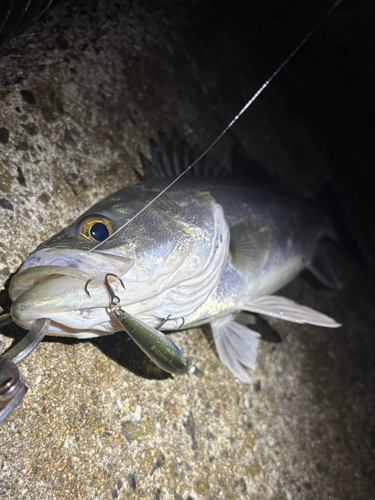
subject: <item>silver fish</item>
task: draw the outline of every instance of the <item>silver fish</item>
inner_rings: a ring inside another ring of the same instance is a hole
[[[108,293],[102,285],[104,275],[111,273],[122,278],[125,290],[115,281],[112,286],[127,312],[154,327],[167,317],[162,329],[169,330],[194,327],[209,323],[212,328],[219,358],[241,381],[249,383],[251,379],[245,368],[254,368],[259,335],[234,316],[240,311],[263,314],[289,321],[334,328],[341,325],[330,317],[274,294],[307,267],[327,285],[340,286],[328,260],[318,243],[323,238],[336,238],[328,217],[314,202],[290,194],[277,187],[258,182],[212,177],[212,169],[206,165],[195,168],[195,176],[181,179],[150,207],[111,238],[106,239],[137,213],[179,173],[185,168],[190,151],[174,138],[171,142],[165,141],[160,148],[154,145],[152,169],[160,178],[120,190],[96,204],[65,229],[42,244],[31,254],[11,281],[10,294],[13,301],[11,312],[13,320],[27,330],[40,318],[50,318],[49,335],[89,338],[111,334],[123,328],[108,307]],[[91,299],[84,290],[85,282],[95,276],[90,285]],[[100,247],[87,254],[99,242],[103,242]]]

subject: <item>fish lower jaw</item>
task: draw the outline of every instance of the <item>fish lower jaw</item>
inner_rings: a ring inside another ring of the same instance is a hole
[[[104,328],[100,329],[93,329],[85,330],[70,328],[64,325],[51,321],[51,323],[47,335],[59,337],[67,337],[79,339],[86,339],[95,338],[112,335],[121,330],[120,326],[118,329],[112,328],[111,323],[100,325]]]
[[[48,333],[50,335],[55,335],[82,338],[90,338],[99,336],[112,334],[121,329],[121,325],[117,322],[116,318],[111,316],[108,308],[98,305],[93,301],[92,307],[77,308],[77,304],[69,308],[65,304],[53,307],[45,303],[36,301],[24,302],[22,299],[13,303],[11,310],[11,314],[14,322],[22,328],[29,330],[37,320],[44,318],[48,318],[52,321]]]
[[[80,339],[87,339],[110,335],[122,330],[121,325],[115,320],[110,319],[102,323],[84,327],[84,326],[76,328],[73,327],[52,319],[48,330],[47,335],[63,337],[70,337]],[[12,313],[12,317],[14,322],[23,329],[30,330],[33,325],[37,320],[42,318],[43,316],[25,320],[20,319],[17,315]],[[45,317],[54,316],[53,314],[49,315],[45,313]],[[80,311],[70,311],[73,313],[77,313]]]

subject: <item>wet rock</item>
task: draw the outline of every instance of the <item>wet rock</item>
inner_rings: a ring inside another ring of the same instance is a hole
[[[262,381],[258,380],[253,383],[253,391],[255,392],[259,392],[261,389],[261,382]]]
[[[49,202],[51,198],[51,197],[48,192],[44,192],[37,198],[45,205],[47,205]],[[86,411],[87,406],[84,404],[82,404],[81,406],[80,404],[79,410],[82,414],[83,413]]]
[[[165,465],[165,456],[162,454],[160,454],[156,461],[155,465],[154,465],[153,469],[150,474],[152,476],[156,470]]]
[[[63,37],[59,37],[57,41],[58,46],[63,50],[68,50],[70,46],[69,42]]]
[[[16,147],[16,150],[21,151],[28,151],[29,149],[29,143],[28,145],[27,141],[22,141],[18,143]]]
[[[195,430],[196,432],[195,422],[192,413],[190,413],[187,420],[184,422],[184,426],[186,430],[187,433],[191,436],[192,440],[192,448],[194,451],[197,447],[197,444],[195,438]]]
[[[74,139],[71,134],[71,132],[67,129],[65,129],[64,135],[64,139],[65,143],[66,143],[72,146],[76,144],[75,140]]]
[[[154,500],[160,500],[161,489],[160,488],[156,488],[154,492],[153,499]]]
[[[57,111],[58,111],[60,115],[64,115],[65,111],[63,106],[61,102],[58,101],[56,104]]]

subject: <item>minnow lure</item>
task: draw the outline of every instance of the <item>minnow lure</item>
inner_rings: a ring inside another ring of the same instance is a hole
[[[131,338],[155,364],[165,371],[174,374],[183,375],[193,368],[188,360],[182,354],[172,340],[156,328],[153,328],[143,321],[123,310],[120,305],[120,298],[115,295],[108,281],[108,275],[116,278],[121,284],[125,288],[121,279],[115,275],[111,274],[107,274],[104,279],[104,283],[111,297],[111,301],[109,305],[110,311],[114,313],[117,319]],[[89,280],[85,287],[87,293],[89,294],[87,287]],[[160,323],[161,328],[166,321]]]
[[[172,373],[187,373],[192,366],[170,339],[158,329],[171,330],[210,323],[220,360],[244,383],[251,381],[246,368],[254,368],[259,334],[237,321],[235,315],[239,310],[273,316],[290,321],[330,327],[340,326],[336,321],[307,307],[273,294],[306,267],[325,284],[336,287],[340,284],[318,242],[323,237],[336,238],[326,214],[312,202],[289,194],[274,186],[252,183],[249,187],[233,179],[212,178],[212,168],[199,162],[255,100],[312,34],[342,1],[338,0],[315,27],[245,105],[209,148],[189,166],[189,152],[176,137],[170,143],[161,139],[160,149],[154,145],[152,168],[158,179],[119,191],[99,202],[68,227],[42,244],[27,260],[12,280],[9,291],[13,302],[11,313],[0,318],[0,326],[13,321],[30,331],[23,340],[0,358],[0,422],[5,419],[26,393],[27,387],[18,370],[17,363],[34,349],[46,334],[87,338],[111,334],[124,328],[133,339],[159,367]],[[195,176],[176,182],[188,172],[194,172]],[[110,275],[120,278],[109,285],[108,279]],[[87,293],[87,282],[91,282],[91,299]],[[112,303],[108,309],[108,292]],[[120,287],[124,280],[126,284],[125,290]]]

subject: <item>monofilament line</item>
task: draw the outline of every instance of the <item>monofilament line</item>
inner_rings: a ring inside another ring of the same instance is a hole
[[[208,154],[211,150],[237,121],[240,117],[253,103],[271,82],[280,72],[292,58],[324,22],[329,16],[340,4],[343,0],[337,0],[330,9],[326,12],[315,26],[308,33],[290,54],[263,84],[247,102],[229,124],[202,154],[178,176],[174,179],[149,202],[136,214],[124,223],[105,240],[100,242],[71,263],[73,263],[80,260],[90,253],[96,250],[122,230],[151,206],[162,196],[192,168],[204,157]]]

